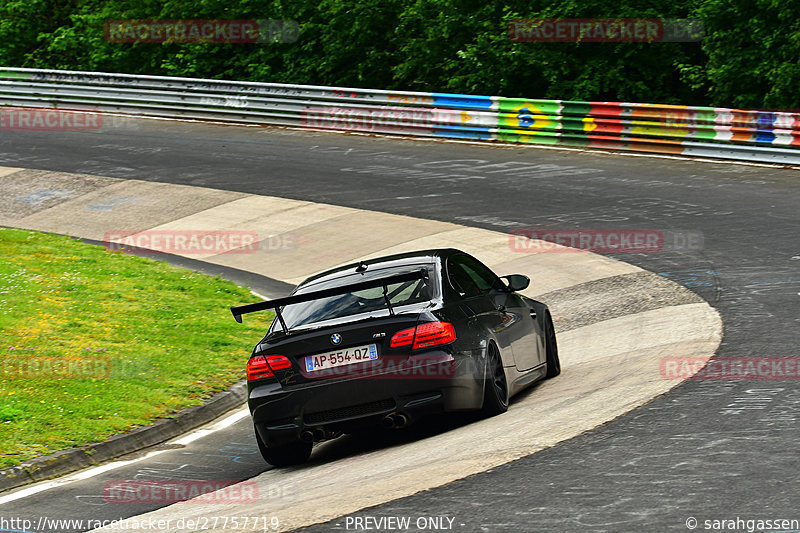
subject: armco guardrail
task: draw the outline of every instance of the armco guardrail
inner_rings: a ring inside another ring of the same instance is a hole
[[[800,113],[650,104],[569,101],[347,88],[55,70],[0,68],[0,106],[33,108],[92,109],[103,112],[189,119],[213,120],[349,131],[595,148],[615,149],[796,165],[800,163]]]

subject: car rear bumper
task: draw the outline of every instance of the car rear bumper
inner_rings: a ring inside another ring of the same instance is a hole
[[[472,356],[454,358],[448,355],[447,359],[425,365],[425,370],[407,375],[400,373],[387,373],[377,376],[342,379],[325,379],[288,387],[275,383],[253,386],[249,392],[249,405],[254,424],[263,442],[269,446],[277,446],[298,441],[304,431],[320,428],[345,431],[360,425],[378,424],[388,414],[401,413],[411,420],[424,415],[438,412],[477,409],[482,405],[483,394],[482,367],[479,372]]]

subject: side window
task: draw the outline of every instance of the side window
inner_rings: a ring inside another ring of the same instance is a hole
[[[487,292],[492,289],[503,286],[495,274],[480,262],[468,256],[462,256],[458,258],[458,262],[478,287],[481,292]]]
[[[451,286],[463,296],[468,298],[480,294],[481,290],[464,268],[457,258],[450,258],[447,262],[447,273]]]
[[[466,256],[458,256],[448,259],[448,275],[453,286],[466,297],[475,296],[487,292],[493,288],[501,286],[499,279],[485,266],[473,258]]]

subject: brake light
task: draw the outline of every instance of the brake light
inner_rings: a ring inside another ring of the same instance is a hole
[[[286,356],[280,355],[270,355],[266,356],[256,356],[249,359],[246,368],[247,380],[252,381],[275,377],[273,371],[292,367],[291,363]]]
[[[412,344],[413,339],[415,331],[415,328],[409,328],[411,329],[402,330],[393,335],[390,345],[391,348],[395,348],[399,347],[408,346]]]
[[[274,374],[270,368],[264,356],[256,356],[250,358],[246,367],[247,381],[253,381],[273,377],[274,377]]]
[[[454,329],[451,323],[441,322],[431,322],[420,324],[414,328],[402,330],[393,335],[390,345],[391,349],[406,346],[412,346],[412,349],[418,349],[452,342],[456,339]]]

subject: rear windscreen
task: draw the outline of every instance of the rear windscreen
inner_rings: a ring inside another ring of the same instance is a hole
[[[388,309],[381,286],[311,301],[286,306],[281,310],[288,329],[339,318],[364,314],[373,314],[377,316],[387,316]],[[418,304],[429,301],[434,297],[435,286],[432,266],[415,265],[397,269],[378,269],[361,274],[356,273],[332,280],[300,288],[295,294],[301,294],[420,270],[422,267],[428,271],[428,278],[387,285],[387,296],[395,312],[402,310],[403,306]]]

